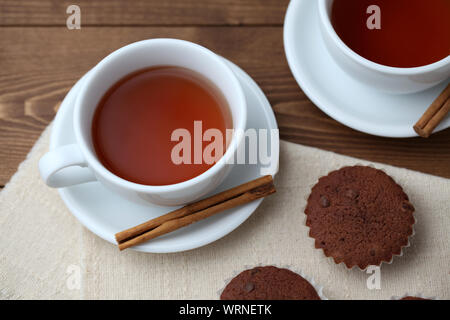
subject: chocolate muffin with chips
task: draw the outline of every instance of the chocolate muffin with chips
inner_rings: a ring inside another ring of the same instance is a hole
[[[399,255],[403,247],[408,244],[408,239],[412,234],[415,221],[413,216],[414,208],[401,186],[383,171],[368,166],[353,166],[342,168],[320,178],[316,185],[312,188],[305,210],[307,216],[306,225],[310,228],[309,236],[315,239],[315,247],[323,250],[327,257],[332,257],[336,263],[343,263],[349,268],[356,266],[363,270],[370,265],[379,266],[383,261],[388,262],[392,260],[393,255]]]
[[[305,279],[299,275],[287,269],[270,266],[264,267],[258,267],[244,271],[231,280],[229,284],[226,286],[221,295],[221,300],[321,300],[314,287]]]

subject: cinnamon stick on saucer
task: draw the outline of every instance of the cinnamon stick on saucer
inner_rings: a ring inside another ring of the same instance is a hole
[[[195,202],[129,229],[120,232],[115,235],[120,251],[125,249],[155,238],[211,216],[222,211],[244,204],[269,195],[276,192],[273,182],[272,176],[268,175],[249,182],[248,182],[205,199]]]
[[[426,111],[414,126],[414,130],[422,137],[428,138],[432,133],[433,131],[444,118],[450,110],[450,82],[442,93],[437,97]]]

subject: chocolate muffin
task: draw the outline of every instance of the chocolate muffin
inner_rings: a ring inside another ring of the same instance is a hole
[[[310,228],[309,236],[315,239],[315,247],[323,249],[324,253],[327,257],[332,257],[337,264],[342,262],[349,268],[356,266],[363,270],[370,265],[379,266],[383,261],[387,262],[391,261],[392,257],[401,253],[402,248],[408,244],[408,238],[414,232],[412,227],[415,221],[413,216],[414,208],[402,188],[392,178],[382,171],[371,167],[361,166],[353,166],[339,169],[319,179],[318,183],[313,187],[307,202],[305,212],[307,216],[306,225]]]
[[[230,281],[221,294],[221,300],[321,300],[315,289],[309,282],[299,275],[287,269],[278,268],[273,266],[267,266],[263,267],[258,267],[244,271]]]
[[[411,296],[407,296],[400,299],[401,300],[431,300],[429,299],[419,297]]]

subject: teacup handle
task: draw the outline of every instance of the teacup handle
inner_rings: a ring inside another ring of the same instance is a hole
[[[91,169],[87,168],[87,164],[77,144],[72,144],[70,145],[62,146],[45,154],[39,161],[39,168],[41,176],[44,181],[49,187],[58,188],[79,184],[87,182],[96,181],[96,179]]]

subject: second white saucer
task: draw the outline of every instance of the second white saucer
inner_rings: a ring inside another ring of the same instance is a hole
[[[431,103],[445,87],[448,81],[428,90],[412,94],[399,95],[384,93],[359,82],[352,78],[338,66],[328,52],[322,39],[320,31],[317,1],[305,0],[291,0],[286,15],[284,25],[284,44],[287,58],[291,71],[301,88],[317,107],[336,120],[356,130],[375,135],[389,137],[412,137],[417,135],[413,129],[415,123]],[[438,131],[450,127],[450,115],[435,129]]]

